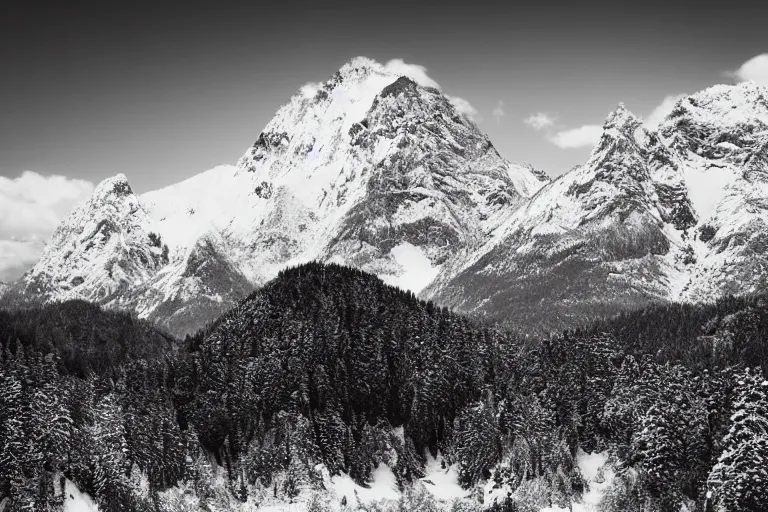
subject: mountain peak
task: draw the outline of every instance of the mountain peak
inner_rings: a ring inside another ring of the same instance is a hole
[[[124,174],[120,173],[112,177],[105,179],[96,186],[93,195],[94,198],[106,198],[111,196],[120,197],[128,196],[134,194],[127,178]]]
[[[620,128],[627,127],[633,130],[642,123],[636,115],[626,108],[624,103],[620,102],[615,110],[608,115],[604,123],[604,129],[614,128],[612,127]]]
[[[390,96],[394,96],[404,92],[410,91],[412,93],[416,92],[418,84],[410,78],[406,76],[400,76],[394,82],[387,86],[380,92],[379,96],[383,98]]]
[[[350,74],[356,71],[358,72],[362,70],[367,71],[384,71],[384,66],[375,60],[364,56],[358,56],[351,59],[340,68],[339,72],[343,75]]]
[[[679,101],[662,125],[664,131],[671,131],[680,124],[681,120],[698,125],[727,128],[754,122],[768,124],[768,88],[751,81],[731,85],[719,84],[683,98]]]
[[[122,173],[101,182],[90,199],[79,206],[59,227],[47,251],[21,286],[49,300],[82,298],[132,310],[182,334],[198,328],[258,286],[263,285],[285,267],[312,260],[340,262],[374,273],[386,281],[417,292],[464,254],[476,250],[505,219],[548,181],[542,174],[504,160],[478,126],[460,112],[421,67],[396,59],[383,64],[362,56],[351,59],[323,83],[307,83],[277,112],[235,167],[210,172],[138,198]]]

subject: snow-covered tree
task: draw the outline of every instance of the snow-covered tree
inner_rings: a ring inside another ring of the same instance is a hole
[[[737,395],[734,403],[730,429],[723,442],[723,451],[709,476],[708,483],[709,490],[708,499],[719,512],[752,512],[763,511],[768,503],[768,383],[760,372],[748,369],[738,377],[736,391]]]

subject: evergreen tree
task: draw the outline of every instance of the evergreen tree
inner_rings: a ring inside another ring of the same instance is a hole
[[[764,510],[768,500],[768,384],[759,371],[747,370],[739,376],[736,389],[737,397],[733,407],[730,429],[723,442],[723,451],[711,472],[708,481],[709,491],[708,498],[718,511],[753,512]]]

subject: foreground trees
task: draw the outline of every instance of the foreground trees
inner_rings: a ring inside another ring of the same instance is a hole
[[[716,510],[741,512],[762,510],[768,502],[768,382],[759,371],[747,369],[736,375],[736,398],[732,408],[731,425],[722,443],[722,451],[715,466],[709,475],[709,501],[714,505]]]
[[[84,303],[62,304],[23,313],[0,313],[0,498],[8,510],[50,510],[61,505],[60,477],[68,478],[95,498],[103,510],[195,510],[213,503],[252,501],[257,494],[290,502],[322,487],[326,476],[344,473],[361,484],[382,464],[389,466],[402,487],[423,476],[427,453],[442,454],[447,463],[457,463],[462,484],[469,488],[485,483],[509,494],[499,509],[524,509],[533,497],[542,506],[568,507],[586,488],[576,461],[579,450],[610,452],[617,475],[603,505],[604,510],[679,511],[681,506],[748,511],[765,503],[768,409],[763,368],[742,369],[747,359],[762,363],[760,347],[768,320],[760,301],[728,300],[704,308],[655,307],[580,331],[533,342],[466,319],[386,285],[372,276],[338,266],[311,264],[285,272],[198,336],[180,343],[125,315],[103,312]],[[163,494],[169,488],[185,489],[183,496]],[[225,497],[216,468],[224,468]]]

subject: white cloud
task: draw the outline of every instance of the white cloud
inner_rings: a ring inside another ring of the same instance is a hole
[[[473,119],[475,119],[478,113],[476,108],[470,104],[470,102],[462,98],[453,96],[447,96],[450,102],[456,109],[458,111]]]
[[[385,64],[385,69],[392,73],[405,76],[411,79],[422,86],[440,89],[440,85],[427,74],[427,67],[416,64],[409,64],[403,61],[403,59],[392,59]]]
[[[678,94],[674,95],[669,95],[665,97],[659,105],[655,107],[645,119],[644,123],[645,127],[651,130],[657,129],[666,116],[671,113],[672,110],[680,99],[686,96],[685,94]]]
[[[581,127],[558,132],[552,136],[548,137],[549,141],[562,149],[573,149],[578,148],[591,147],[599,141],[602,134],[602,127],[599,125],[583,125]]]
[[[42,253],[44,246],[43,242],[8,240],[0,240],[0,281],[11,282],[19,277],[36,263]]]
[[[544,128],[552,126],[554,123],[555,119],[547,114],[542,112],[537,113],[532,115],[525,119],[524,123],[532,127],[534,130],[538,131]]]
[[[91,182],[54,175],[46,177],[32,171],[25,171],[18,177],[11,179],[0,176],[0,279],[7,279],[9,274],[17,273],[18,268],[30,266],[38,257],[42,249],[42,241],[47,240],[64,216],[68,214],[76,204],[92,193],[94,186]]]
[[[729,74],[739,81],[745,81],[752,80],[761,85],[768,86],[768,53],[763,53],[752,58],[744,63],[735,71]]]
[[[493,109],[492,114],[496,119],[498,123],[502,117],[506,115],[504,108],[504,102],[501,100],[499,100],[495,108]]]

